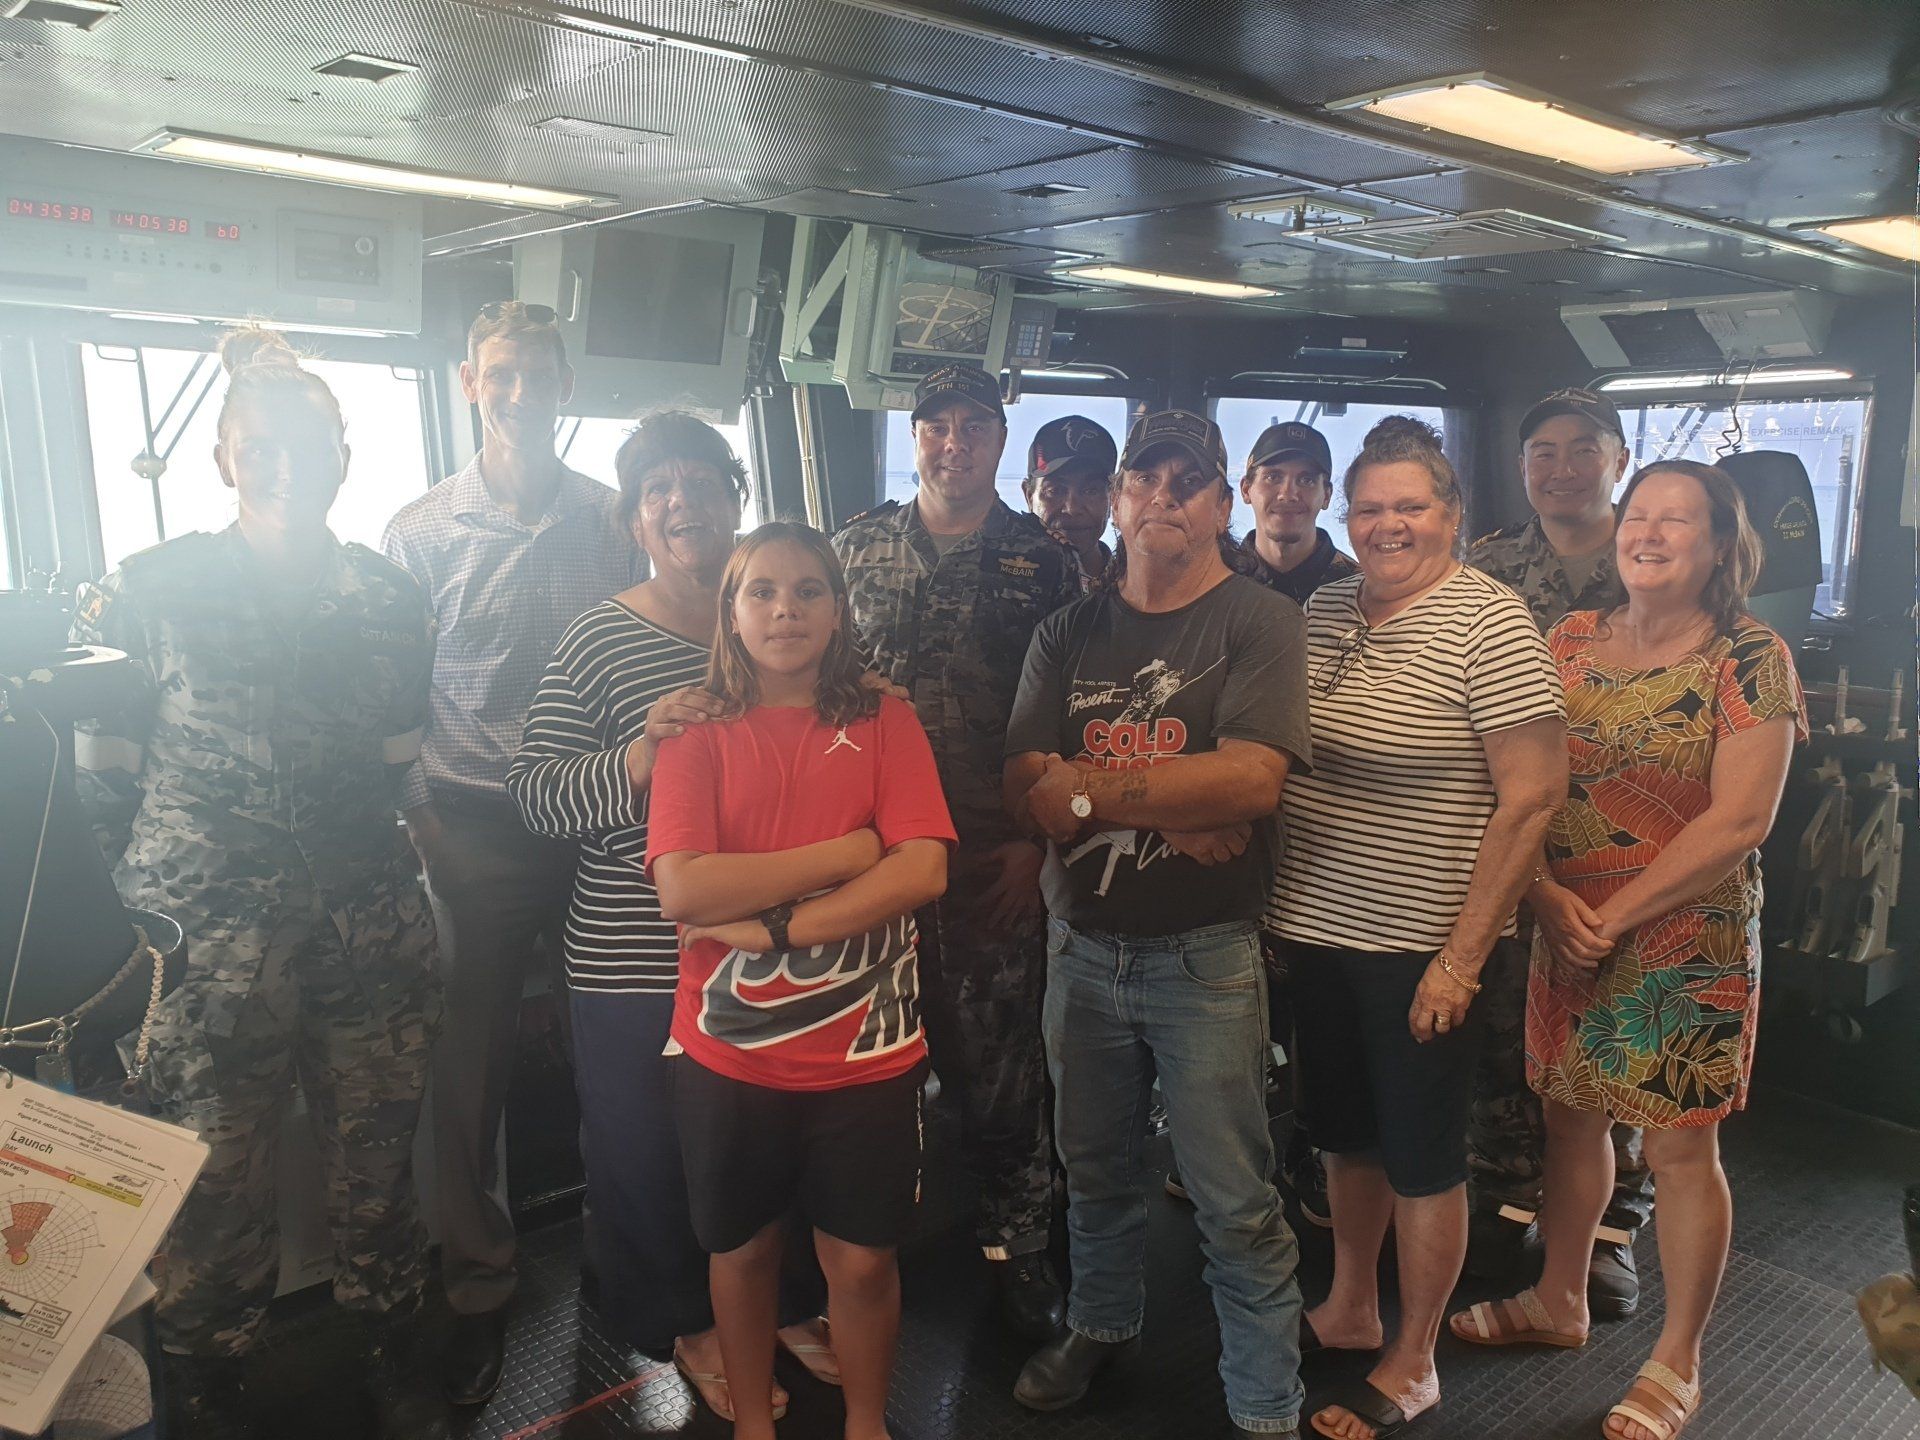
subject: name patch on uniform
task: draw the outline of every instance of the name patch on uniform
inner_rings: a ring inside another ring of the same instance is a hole
[[[1038,562],[1019,555],[1002,555],[997,557],[998,565],[1002,574],[1022,580],[1034,578],[1040,568]]]

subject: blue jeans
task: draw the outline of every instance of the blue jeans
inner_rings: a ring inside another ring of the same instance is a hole
[[[1055,1140],[1067,1172],[1073,1281],[1068,1325],[1090,1339],[1111,1342],[1132,1338],[1142,1327],[1147,1220],[1143,1163],[1152,1083],[1158,1075],[1183,1183],[1195,1206],[1221,1337],[1220,1372],[1232,1421],[1251,1432],[1294,1433],[1305,1394],[1299,1376],[1298,1249],[1271,1181],[1272,1149],[1264,1098],[1268,1045],[1265,972],[1253,923],[1221,925],[1163,937],[1128,937],[1074,929],[1050,918],[1044,1028],[1050,1072],[1056,1089]]]

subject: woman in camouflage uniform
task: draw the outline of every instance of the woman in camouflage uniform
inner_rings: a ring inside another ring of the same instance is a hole
[[[123,713],[81,725],[75,750],[82,796],[127,902],[174,916],[188,934],[186,979],[163,1003],[152,1031],[149,1087],[163,1114],[198,1131],[211,1153],[171,1233],[159,1272],[159,1333],[176,1362],[178,1403],[203,1437],[245,1415],[237,1365],[262,1326],[281,1265],[274,1180],[281,1107],[299,1082],[323,1161],[337,1301],[380,1316],[410,1313],[423,1287],[425,1247],[409,1163],[438,1003],[424,901],[394,821],[399,779],[418,752],[431,666],[432,634],[421,591],[405,571],[362,546],[336,542],[325,522],[349,461],[341,412],[333,395],[271,331],[241,330],[221,347],[230,376],[214,459],[238,503],[238,522],[219,534],[188,533],[138,554],[82,596],[73,638],[126,651],[141,683]]]

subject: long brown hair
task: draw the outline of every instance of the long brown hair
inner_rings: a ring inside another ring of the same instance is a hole
[[[811,527],[791,522],[777,521],[763,524],[740,541],[729,558],[720,585],[716,633],[705,687],[725,703],[724,718],[736,718],[760,702],[760,682],[754,662],[731,622],[733,606],[753,555],[768,544],[787,543],[799,546],[817,561],[840,608],[840,619],[823,655],[816,690],[815,712],[825,725],[844,726],[877,713],[880,695],[861,682],[865,668],[855,645],[848,586],[841,566],[825,535]]]
[[[1760,572],[1764,556],[1763,542],[1748,520],[1744,500],[1734,479],[1719,467],[1683,459],[1658,460],[1641,467],[1629,479],[1616,504],[1616,514],[1623,517],[1638,486],[1651,475],[1668,471],[1688,476],[1701,486],[1709,505],[1711,534],[1718,554],[1717,565],[1699,599],[1700,608],[1711,618],[1716,634],[1730,634],[1747,614],[1749,593]],[[1613,610],[1626,603],[1625,587],[1617,578],[1604,604],[1602,625]]]

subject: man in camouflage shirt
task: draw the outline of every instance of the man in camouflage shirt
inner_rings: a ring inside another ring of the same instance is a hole
[[[127,652],[138,684],[122,711],[76,727],[78,793],[127,902],[174,917],[188,937],[185,979],[161,1004],[151,1031],[149,1091],[163,1115],[198,1132],[211,1152],[170,1233],[159,1270],[158,1329],[176,1376],[169,1398],[182,1432],[207,1437],[248,1432],[239,1361],[263,1325],[281,1267],[274,1166],[283,1108],[297,1083],[304,1094],[325,1173],[338,1302],[370,1317],[366,1333],[380,1372],[414,1349],[407,1332],[428,1271],[410,1160],[440,1003],[426,903],[396,824],[401,778],[419,750],[434,644],[423,594],[408,574],[363,546],[337,543],[323,521],[346,465],[338,411],[324,387],[288,362],[272,366],[299,378],[256,376],[237,368],[221,423],[220,469],[240,492],[241,520],[220,534],[186,534],[136,555],[80,598],[72,639]],[[387,1413],[388,1433],[445,1434],[429,1413]]]
[[[1045,919],[1039,887],[1043,850],[1019,833],[1001,806],[1001,779],[1005,734],[1029,640],[1038,621],[1080,594],[1080,572],[1073,553],[1029,514],[1016,513],[997,497],[994,477],[1008,434],[996,380],[974,367],[953,365],[928,374],[916,390],[913,419],[920,492],[909,504],[890,502],[849,522],[833,539],[847,576],[855,626],[878,672],[908,690],[930,739],[960,840],[944,898],[919,915],[926,1024],[934,1067],[962,1110],[964,1157],[980,1192],[977,1235],[995,1270],[1007,1324],[1029,1338],[1047,1339],[1064,1318],[1064,1299],[1046,1261],[1051,1205],[1051,1156],[1040,1010],[1045,980]]]
[[[1533,516],[1473,542],[1467,562],[1518,592],[1544,632],[1571,611],[1601,608],[1616,596],[1613,498],[1629,459],[1618,409],[1603,394],[1571,388],[1549,394],[1527,412],[1520,425],[1522,469]],[[1539,1102],[1524,1080],[1524,1035],[1528,954],[1525,928],[1521,939],[1498,942],[1482,976],[1488,1024],[1469,1135],[1469,1156],[1475,1199],[1471,1268],[1483,1273],[1504,1268],[1523,1233],[1498,1217],[1502,1206],[1536,1212],[1540,1203],[1545,1137]],[[1595,1250],[1589,1286],[1589,1306],[1596,1319],[1623,1318],[1637,1307],[1638,1285],[1631,1240],[1651,1217],[1653,1192],[1638,1128],[1615,1126],[1616,1185]]]

